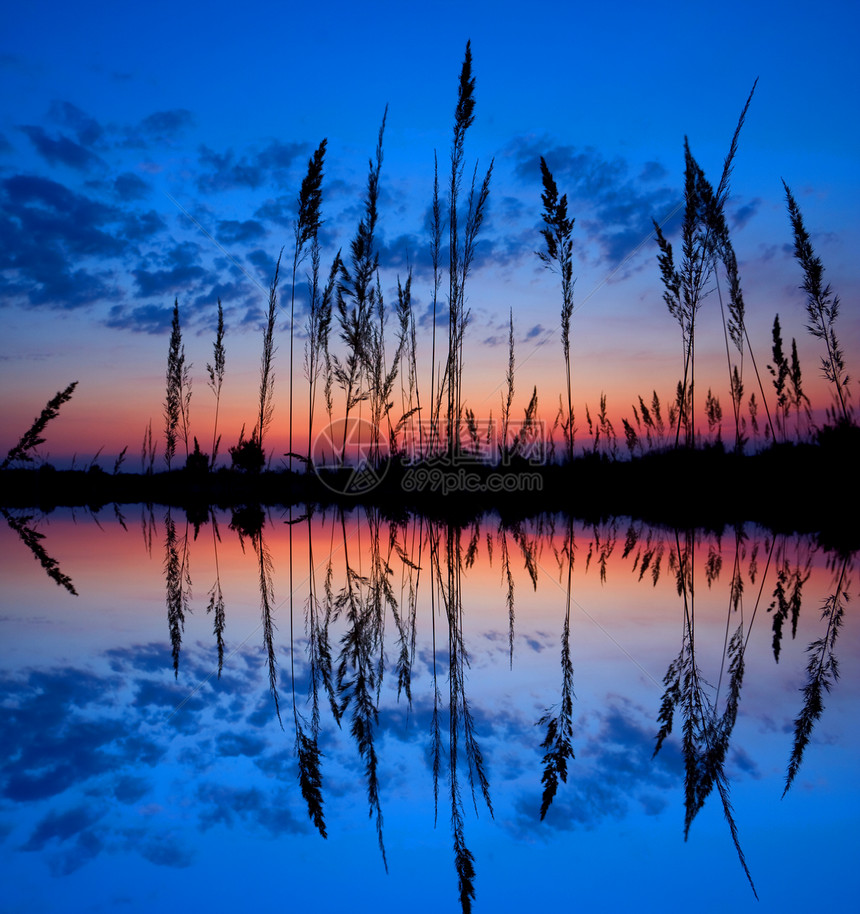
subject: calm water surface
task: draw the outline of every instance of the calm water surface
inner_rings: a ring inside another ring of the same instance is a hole
[[[516,911],[563,904],[590,910],[782,911],[853,905],[859,885],[856,864],[860,628],[855,618],[855,559],[825,552],[809,537],[785,538],[754,527],[721,535],[653,528],[621,518],[589,527],[554,516],[506,527],[494,516],[464,528],[419,518],[395,525],[371,512],[214,511],[194,524],[181,510],[134,508],[55,512],[46,517],[8,514],[0,534],[0,729],[3,749],[0,782],[0,911],[63,911],[244,910],[280,904],[314,910]]]

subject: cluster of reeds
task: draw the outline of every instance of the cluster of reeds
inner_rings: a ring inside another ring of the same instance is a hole
[[[737,260],[731,239],[725,212],[731,173],[741,130],[755,90],[754,84],[737,124],[724,164],[719,184],[714,188],[693,156],[686,137],[684,143],[685,168],[684,213],[682,228],[682,261],[676,267],[673,249],[656,220],[654,226],[659,250],[658,261],[664,288],[664,299],[670,313],[679,323],[682,339],[683,373],[678,392],[678,414],[674,440],[677,447],[683,430],[686,447],[696,445],[695,394],[695,341],[696,319],[706,297],[716,288],[719,298],[725,337],[727,362],[735,423],[735,448],[742,451],[744,443],[741,424],[741,400],[743,392],[743,357],[746,343],[755,368],[754,355],[748,339],[745,321],[745,306],[739,277]],[[728,294],[727,316],[719,280],[721,267]],[[730,341],[737,353],[737,362],[733,362]]]
[[[737,854],[754,894],[756,890],[741,846],[730,800],[725,765],[731,734],[735,724],[744,672],[744,654],[746,643],[743,620],[727,642],[726,658],[728,662],[729,684],[728,694],[722,713],[718,711],[719,686],[713,694],[704,677],[697,659],[695,634],[694,537],[688,532],[682,549],[680,536],[676,536],[675,568],[678,593],[683,599],[684,625],[681,651],[670,664],[664,679],[665,688],[658,717],[660,726],[654,751],[655,757],[673,728],[673,717],[678,709],[682,717],[682,748],[685,766],[685,815],[684,832],[686,840],[693,821],[715,787],[719,795]],[[732,587],[732,602],[737,591]],[[741,546],[738,538],[736,550]]]
[[[346,464],[352,416],[366,418],[370,436],[365,453],[371,462],[381,463],[387,455],[455,455],[465,447],[492,460],[514,456],[537,427],[538,395],[535,387],[518,432],[511,432],[515,374],[513,313],[510,317],[508,368],[498,431],[490,418],[486,444],[480,440],[479,423],[464,397],[464,337],[470,318],[466,291],[487,206],[494,162],[480,178],[476,163],[467,182],[464,141],[476,115],[471,46],[467,43],[458,83],[448,177],[443,195],[435,153],[429,242],[433,271],[429,397],[421,398],[411,267],[404,281],[397,276],[396,329],[393,343],[386,344],[388,319],[376,241],[386,108],[369,168],[362,215],[346,256],[336,253],[326,274],[322,269],[319,230],[322,220],[325,139],[312,155],[297,200],[290,297],[289,466],[297,459],[310,468],[320,384],[330,427],[335,416],[343,419],[341,441],[323,459]],[[709,182],[684,138],[684,204],[680,262],[658,223],[654,222],[664,301],[681,330],[682,375],[664,413],[657,393],[632,405],[632,418],[622,417],[623,441],[631,457],[669,446],[723,445],[723,411],[719,391],[709,387],[703,407],[707,433],[696,427],[696,320],[706,298],[716,292],[723,321],[735,451],[759,432],[758,409],[763,406],[767,416],[766,432],[771,441],[786,440],[788,414],[794,410],[796,441],[812,428],[809,398],[804,393],[795,339],[788,359],[783,351],[778,316],[774,324],[772,373],[776,401],[773,419],[747,331],[744,297],[726,212],[732,170],[755,84],[740,114],[716,187]],[[573,312],[573,218],[544,157],[540,157],[543,249],[537,252],[542,264],[559,275],[561,290],[560,325],[565,385],[547,450],[555,460],[555,430],[561,433],[564,461],[574,459],[576,433],[571,358],[571,324]],[[834,386],[839,421],[850,422],[849,380],[835,328],[840,301],[823,282],[821,262],[814,253],[795,199],[785,187],[797,258],[803,269],[810,332],[825,343],[822,371]],[[258,471],[268,462],[263,443],[273,418],[275,333],[280,256],[270,286],[262,354],[259,412],[251,434],[229,450],[235,467]],[[188,459],[190,381],[179,329],[176,303],[170,344],[165,419],[165,459],[169,468],[180,436]],[[298,455],[293,448],[294,352],[297,329],[296,296],[299,268],[310,257],[304,371],[308,386],[307,455]],[[602,394],[596,415],[584,404],[589,439],[583,451],[617,458],[619,439]],[[217,417],[224,375],[223,316],[220,299],[214,365],[206,365],[217,403],[210,466],[218,452]],[[447,271],[447,350],[437,359],[437,318]],[[744,360],[748,353],[758,381],[758,392],[745,393]],[[143,450],[151,471],[154,453],[151,444]],[[447,239],[448,264],[443,264],[443,238]],[[399,379],[400,411],[393,412]]]
[[[467,290],[488,205],[494,161],[482,172],[466,167],[466,137],[475,120],[476,100],[471,45],[467,43],[458,81],[447,180],[440,180],[438,156],[434,153],[429,246],[432,266],[429,396],[421,391],[411,266],[405,278],[396,277],[395,329],[392,341],[377,242],[384,136],[387,114],[385,109],[368,171],[362,214],[346,255],[338,251],[325,271],[318,232],[323,224],[323,187],[327,140],[323,139],[311,156],[296,199],[289,310],[288,470],[298,461],[309,469],[314,461],[313,442],[321,396],[331,426],[335,418],[343,419],[340,446],[316,457],[342,464],[349,461],[350,420],[357,414],[366,421],[370,437],[364,452],[371,462],[381,463],[389,455],[427,459],[470,449],[492,461],[522,454],[538,429],[538,391],[535,387],[519,424],[512,419],[514,388],[514,316],[511,312],[508,369],[498,430],[490,420],[485,434],[464,395],[465,338],[470,319]],[[736,452],[759,432],[758,409],[765,408],[767,438],[787,441],[789,412],[794,411],[796,441],[814,429],[794,339],[786,356],[777,315],[773,331],[773,417],[748,335],[744,297],[726,210],[740,136],[756,88],[754,84],[740,115],[716,186],[712,185],[684,140],[684,210],[679,257],[657,221],[654,225],[664,302],[681,330],[682,372],[675,392],[662,413],[659,398],[639,399],[617,433],[602,393],[596,414],[585,404],[588,439],[581,452],[618,457],[620,441],[632,456],[671,445],[723,444],[723,411],[719,390],[710,386],[702,406],[696,391],[696,332],[699,313],[707,298],[716,292],[722,319]],[[561,292],[560,326],[564,387],[546,451],[555,460],[555,431],[561,433],[563,459],[569,463],[575,456],[575,417],[571,346],[574,276],[572,233],[575,221],[544,157],[540,158],[543,248],[536,253],[544,265],[559,276]],[[187,468],[214,469],[219,450],[219,410],[225,376],[224,313],[219,298],[213,360],[205,366],[215,401],[211,454],[204,454],[190,429],[191,363],[185,358],[178,299],[174,301],[167,358],[163,456],[168,471],[173,467],[181,441]],[[802,269],[809,332],[824,343],[821,371],[834,388],[834,405],[827,415],[836,424],[853,424],[849,377],[836,329],[840,301],[824,281],[822,261],[815,254],[797,202],[784,183],[796,257]],[[258,409],[247,438],[244,425],[236,443],[228,450],[237,469],[259,471],[273,460],[265,448],[276,406],[275,367],[281,250],[273,270],[263,328]],[[299,455],[294,446],[296,336],[301,332],[296,299],[301,269],[309,260],[303,367],[308,387],[307,452]],[[0,468],[29,459],[46,424],[75,388],[70,385],[9,453]],[[153,473],[157,447],[149,422],[142,446],[142,471]],[[447,344],[437,356],[437,319],[447,303]],[[745,392],[744,362],[748,354],[756,373],[757,392]],[[698,429],[697,408],[703,412],[708,431]]]

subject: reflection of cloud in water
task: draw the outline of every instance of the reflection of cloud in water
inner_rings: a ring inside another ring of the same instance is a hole
[[[679,753],[673,748],[653,759],[654,728],[644,712],[623,699],[610,697],[606,712],[594,712],[574,724],[575,761],[571,764],[567,783],[561,787],[543,822],[539,821],[540,785],[536,782],[528,787],[521,781],[521,790],[514,802],[515,814],[506,826],[519,838],[551,840],[558,831],[592,830],[607,818],[620,819],[635,811],[650,816],[661,814],[674,799],[671,795],[683,781],[683,764]]]
[[[254,829],[261,828],[274,838],[285,834],[310,833],[312,829],[306,817],[302,819],[297,818],[290,808],[292,785],[289,789],[265,790],[204,782],[199,787],[195,796],[200,804],[199,827],[204,831],[216,825],[224,825],[231,828],[241,825],[246,828]]]
[[[2,772],[3,818],[12,817],[21,824],[7,827],[7,840],[23,851],[43,853],[55,874],[71,873],[101,853],[136,853],[158,866],[188,867],[193,861],[194,834],[220,827],[271,836],[313,832],[298,790],[291,729],[285,735],[276,724],[259,657],[252,649],[236,654],[221,680],[207,679],[210,671],[189,658],[179,684],[173,678],[169,651],[157,645],[107,651],[108,667],[103,674],[68,667],[0,679],[2,737],[4,745],[17,747]],[[593,825],[608,816],[623,816],[632,802],[652,815],[666,807],[665,791],[677,784],[681,766],[676,754],[668,753],[652,762],[653,726],[637,724],[620,700],[604,715],[593,714],[577,743],[577,764],[542,826],[537,823],[540,789],[536,731],[526,712],[511,706],[492,711],[476,706],[474,712],[496,791],[513,790],[516,796],[498,799],[508,829],[531,836]],[[410,708],[383,700],[378,729],[379,751],[386,774],[385,795],[399,799],[429,793],[428,753],[432,706],[421,694]],[[349,741],[333,724],[323,730],[325,798],[344,797],[348,808],[362,795],[361,763]],[[306,670],[300,665],[296,683],[298,696],[307,694]],[[416,763],[427,783],[413,784]]]
[[[69,874],[102,852],[133,852],[159,866],[189,867],[194,852],[187,827],[210,828],[229,805],[234,820],[246,827],[256,823],[269,834],[308,830],[290,790],[261,785],[240,790],[228,783],[236,776],[224,763],[238,758],[263,756],[271,746],[256,731],[258,685],[246,663],[239,663],[231,678],[232,696],[224,681],[216,688],[207,683],[188,699],[189,686],[172,681],[169,652],[156,645],[108,651],[109,670],[101,674],[68,667],[0,679],[0,736],[4,746],[15,747],[2,770],[2,818],[8,819],[4,836],[22,851],[43,853],[54,874]],[[203,680],[209,671],[189,667],[190,681]],[[240,731],[218,732],[238,720]],[[243,783],[253,775],[253,766],[240,774]],[[186,806],[189,794],[197,795],[197,807]],[[172,713],[183,700],[181,713]]]

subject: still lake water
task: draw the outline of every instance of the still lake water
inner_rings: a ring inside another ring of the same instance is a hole
[[[182,511],[125,506],[121,513],[59,510],[45,517],[8,516],[0,534],[0,729],[3,749],[0,788],[0,908],[3,912],[236,911],[281,905],[322,912],[344,910],[518,911],[565,904],[588,910],[789,911],[853,905],[860,882],[855,862],[860,805],[860,630],[854,613],[857,573],[854,560],[825,552],[809,537],[782,537],[752,526],[717,537],[616,519],[593,527],[554,516],[505,527],[492,515],[465,529],[419,518],[395,525],[371,512],[213,512],[195,528]],[[800,766],[783,797],[791,758]],[[811,689],[818,684],[823,708],[817,713]],[[808,728],[796,737],[806,704]]]

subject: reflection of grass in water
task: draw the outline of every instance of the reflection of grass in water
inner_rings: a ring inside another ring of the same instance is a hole
[[[444,708],[434,670],[433,716],[429,740],[433,766],[435,806],[442,766],[447,760],[452,844],[461,905],[468,911],[475,897],[476,861],[468,846],[463,765],[468,761],[473,804],[480,789],[489,805],[489,785],[466,690],[468,659],[463,631],[462,576],[480,565],[479,549],[485,542],[479,522],[464,528],[443,522],[391,523],[387,531],[377,512],[368,516],[371,541],[362,552],[364,578],[347,563],[347,583],[339,596],[329,558],[324,592],[317,601],[315,579],[310,580],[306,614],[309,685],[314,711],[306,720],[294,705],[299,784],[310,817],[321,835],[326,836],[323,803],[322,753],[318,751],[320,686],[339,712],[349,707],[351,724],[358,696],[353,690],[354,670],[334,684],[328,626],[342,610],[348,631],[360,646],[369,681],[361,692],[368,702],[370,744],[378,734],[379,689],[384,671],[382,627],[389,608],[397,626],[390,633],[397,643],[398,692],[411,699],[416,603],[419,593],[422,542],[428,537],[435,650],[435,609],[444,609],[448,630],[450,747],[443,744]],[[671,565],[684,606],[682,651],[670,667],[660,717],[659,744],[670,734],[673,715],[683,720],[682,746],[685,768],[685,833],[714,788],[719,795],[738,855],[749,878],[729,797],[725,767],[745,674],[743,626],[726,630],[726,673],[714,692],[699,667],[702,646],[697,644],[693,592],[693,541],[679,539]],[[554,518],[548,523],[528,520],[508,525],[523,555],[526,590],[549,539],[559,561],[559,574],[568,563],[568,588],[561,641],[561,702],[542,717],[542,818],[557,799],[573,756],[573,675],[569,614],[573,576],[573,531],[556,531]],[[797,722],[787,792],[823,709],[821,699],[836,681],[838,670],[833,652],[849,590],[847,565],[841,571],[825,606],[827,632],[810,646],[809,679],[802,713]],[[619,566],[608,561],[611,555],[627,561],[635,578],[656,583],[660,553],[657,531],[638,521],[619,527],[616,522],[592,526],[586,533],[593,565],[590,575],[604,579]],[[747,558],[750,584],[759,581],[758,549],[747,550],[742,529],[735,534],[734,564],[730,564],[720,542],[703,550],[700,563],[713,588],[722,578],[728,589],[729,619],[742,607],[743,585],[739,555]],[[173,618],[178,650],[190,587],[188,552],[192,548],[168,516],[166,573],[176,611]],[[263,513],[250,509],[235,516],[233,526],[240,536],[255,539],[255,558],[269,551],[262,538]],[[485,546],[503,555],[505,527],[494,523]],[[503,596],[507,563],[513,580],[518,567],[514,551],[501,566]],[[798,570],[809,566],[808,546],[798,549]],[[399,595],[391,585],[400,560],[403,577]],[[347,610],[351,588],[358,622],[351,621]],[[366,766],[369,754],[353,729]],[[313,550],[310,516],[300,517],[308,522],[308,544]],[[785,585],[786,602],[790,601],[790,574]],[[308,557],[308,568],[315,568],[312,550]],[[767,567],[759,585],[766,587]],[[382,786],[376,781],[376,803]],[[370,790],[371,814],[376,810]]]
[[[32,517],[15,518],[4,509],[0,509],[10,528],[15,531],[52,580],[72,594],[77,595],[71,578],[60,570],[58,561],[49,555],[40,542],[44,539],[44,535],[27,525]]]
[[[282,730],[283,724],[281,717],[277,681],[277,663],[274,644],[274,620],[273,616],[274,598],[273,576],[274,568],[270,551],[263,536],[263,530],[266,518],[260,506],[243,508],[233,512],[230,528],[237,532],[243,549],[245,536],[250,539],[258,562],[258,567],[261,614],[261,624],[267,659],[267,667],[270,692],[274,702],[277,717]]]
[[[846,577],[848,566],[848,558],[844,558],[835,591],[825,599],[821,618],[828,620],[824,635],[808,646],[809,659],[807,667],[808,680],[803,689],[804,703],[800,714],[795,721],[795,736],[783,793],[783,798],[790,788],[797,774],[815,723],[823,712],[823,694],[830,691],[839,676],[838,662],[834,654],[835,643],[844,617],[844,609],[849,597],[846,591]]]
[[[692,823],[715,786],[719,795],[737,854],[754,894],[758,897],[741,845],[730,799],[728,782],[724,768],[731,734],[736,720],[744,669],[744,633],[742,622],[729,641],[727,654],[729,661],[729,687],[724,712],[719,716],[716,704],[709,696],[710,687],[701,674],[695,654],[694,565],[694,534],[689,534],[683,550],[676,534],[677,559],[676,574],[678,592],[683,597],[684,615],[684,630],[681,651],[669,667],[664,680],[665,689],[658,718],[660,726],[653,755],[657,755],[665,739],[672,732],[674,713],[680,708],[682,719],[682,749],[685,767],[685,814],[684,835],[687,840]]]
[[[216,638],[218,657],[218,679],[222,674],[224,655],[224,631],[226,624],[225,604],[220,579],[220,573],[218,559],[218,544],[221,539],[215,512],[211,510],[210,515],[213,534],[213,548],[216,576],[215,582],[209,592],[210,599],[207,608],[207,613],[214,613],[213,622],[213,632]]]
[[[59,392],[50,400],[31,426],[19,440],[17,444],[10,449],[6,457],[0,465],[0,470],[5,470],[14,462],[31,463],[33,459],[31,452],[46,440],[41,436],[48,423],[58,416],[60,407],[70,400],[78,382],[72,382],[64,390]]]
[[[433,615],[433,680],[434,698],[431,725],[431,748],[434,794],[434,819],[438,809],[439,783],[443,760],[442,717],[442,699],[438,684],[436,665],[435,616],[437,606],[444,610],[448,631],[448,784],[455,869],[458,877],[458,894],[463,911],[468,912],[475,897],[476,872],[473,855],[466,844],[464,811],[459,772],[461,750],[465,756],[473,805],[477,814],[477,793],[479,789],[492,818],[493,812],[488,779],[465,686],[469,660],[463,636],[462,574],[477,538],[475,530],[464,555],[461,538],[462,530],[454,524],[429,522],[428,529],[431,575],[431,608]]]
[[[324,816],[321,765],[322,754],[319,749],[320,715],[319,688],[321,682],[331,690],[331,655],[328,640],[328,617],[320,624],[321,606],[316,593],[316,582],[310,522],[312,516],[310,512],[295,520],[290,519],[290,525],[306,520],[308,528],[308,597],[305,614],[305,624],[308,640],[309,683],[311,703],[310,735],[306,732],[307,722],[298,709],[295,686],[292,585],[290,603],[290,651],[292,702],[296,735],[295,748],[299,769],[299,782],[302,795],[306,802],[309,816],[323,838],[327,837]],[[290,540],[291,570],[292,566],[292,536]]]
[[[283,726],[280,711],[277,683],[277,664],[274,643],[274,627],[273,611],[274,597],[273,582],[274,568],[270,552],[265,542],[261,530],[251,538],[258,558],[260,597],[264,644],[266,649],[269,686],[279,723]]]
[[[570,616],[573,564],[573,532],[571,523],[568,528],[568,534],[565,549],[568,573],[566,591],[565,616],[561,643],[562,691],[557,714],[553,715],[550,708],[538,722],[538,726],[546,726],[546,734],[540,746],[546,751],[543,759],[544,769],[541,780],[544,787],[539,818],[544,819],[558,790],[559,781],[567,783],[568,759],[575,759],[572,744],[573,727],[572,722],[573,700],[573,668],[570,649]]]
[[[340,706],[338,715],[343,716],[351,705],[351,734],[355,740],[359,754],[364,762],[370,815],[375,815],[378,844],[386,872],[388,868],[383,835],[383,818],[379,792],[378,757],[375,744],[375,728],[378,723],[378,703],[382,680],[384,609],[382,594],[386,592],[385,583],[377,579],[388,574],[379,561],[378,526],[373,526],[371,534],[374,558],[371,562],[371,578],[363,577],[350,566],[345,521],[341,514],[346,574],[346,582],[334,601],[336,617],[344,613],[347,629],[341,640],[341,648],[337,670],[336,691]]]
[[[784,622],[791,615],[791,635],[793,640],[796,634],[800,610],[803,584],[807,581],[811,572],[807,569],[804,576],[798,566],[792,572],[787,558],[777,572],[777,580],[773,594],[773,601],[768,608],[769,612],[775,609],[772,624],[773,633],[772,646],[775,661],[778,662],[780,656]]]
[[[465,671],[469,661],[463,637],[462,619],[463,615],[461,583],[463,560],[459,529],[448,523],[445,527],[445,558],[446,584],[441,591],[448,624],[449,680],[449,788],[451,808],[451,824],[461,906],[465,912],[471,911],[471,902],[475,896],[474,880],[476,875],[473,855],[465,843],[464,815],[458,775],[459,741],[462,734],[467,762],[470,788],[474,807],[477,814],[476,779],[491,816],[493,811],[482,754],[478,744],[472,716],[465,688]]]
[[[413,524],[410,554],[396,539],[396,525],[392,530],[391,546],[400,559],[403,567],[400,601],[402,613],[395,600],[390,606],[398,633],[398,655],[395,664],[397,675],[397,695],[405,694],[408,712],[412,710],[412,669],[416,648],[417,626],[417,605],[420,579],[421,561],[421,551],[423,543],[423,519],[419,519],[418,531]],[[408,524],[403,524],[404,535],[408,534]]]
[[[184,630],[186,613],[190,612],[191,582],[189,564],[187,526],[180,545],[169,507],[165,516],[165,563],[166,597],[174,673],[177,679],[178,674],[182,637]]]

